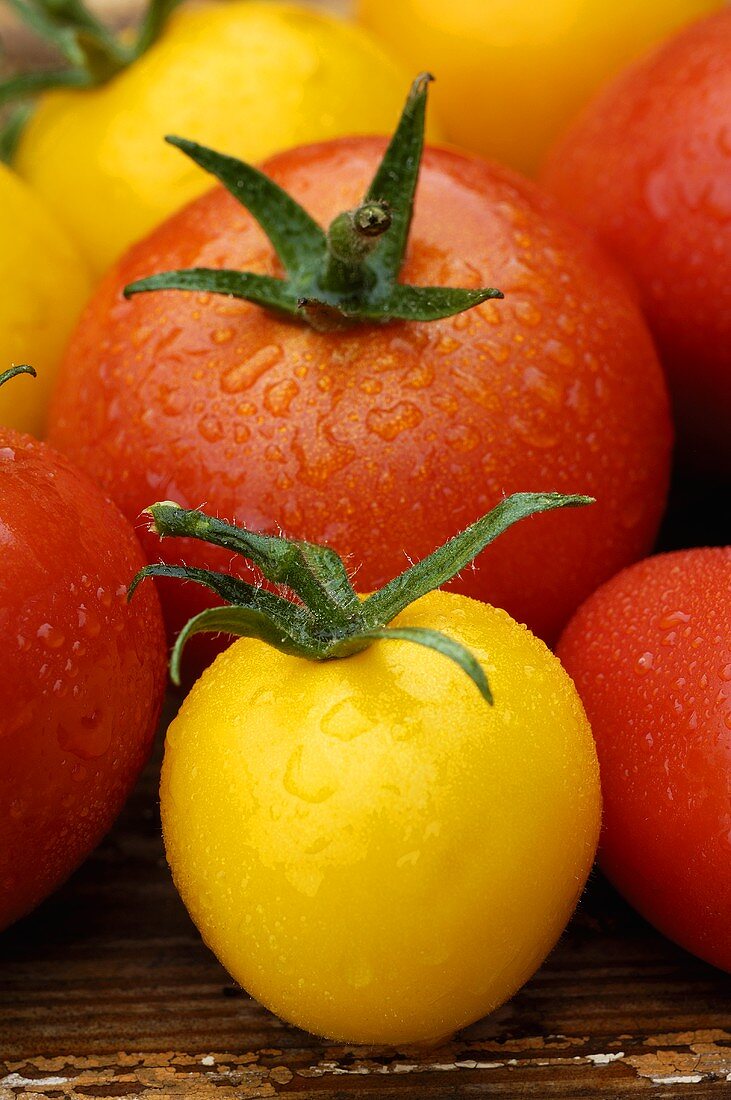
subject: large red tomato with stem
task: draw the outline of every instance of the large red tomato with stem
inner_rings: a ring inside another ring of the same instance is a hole
[[[131,250],[102,282],[70,343],[51,416],[51,438],[106,487],[131,519],[155,497],[207,508],[253,528],[324,542],[364,563],[357,582],[362,590],[377,588],[409,558],[421,557],[511,492],[537,486],[590,493],[599,501],[591,516],[541,517],[488,550],[478,571],[468,571],[453,586],[459,591],[494,602],[551,640],[578,604],[604,579],[651,548],[665,500],[671,436],[666,390],[649,334],[624,279],[540,191],[511,171],[452,150],[426,150],[409,234],[421,149],[426,81],[417,81],[391,146],[376,138],[351,138],[294,150],[266,162],[266,174],[178,138],[175,143],[226,184],[196,201]],[[193,586],[162,589],[170,627],[176,629],[203,605]],[[221,550],[187,545],[161,548],[167,560],[224,568]],[[124,287],[154,273],[191,267],[137,283],[130,301]],[[505,291],[505,301],[481,286],[487,276]],[[145,546],[154,559],[161,547],[151,539]]]
[[[165,640],[158,599],[152,591],[128,606],[126,588],[144,560],[133,530],[110,501],[63,456],[27,435],[3,428],[0,432],[0,621],[4,651],[0,667],[0,929],[26,913],[57,887],[94,848],[118,813],[149,754],[165,685]]]
[[[728,426],[731,419],[731,10],[727,9],[691,26],[610,84],[590,105],[556,145],[545,167],[543,179],[566,209],[593,232],[635,277],[646,313],[667,369],[685,462],[691,466],[731,472]]]
[[[731,547],[684,550],[652,558],[631,567],[605,585],[584,604],[566,629],[558,648],[559,657],[578,687],[597,743],[604,800],[604,822],[599,854],[604,870],[630,902],[666,935],[716,965],[731,971]]]

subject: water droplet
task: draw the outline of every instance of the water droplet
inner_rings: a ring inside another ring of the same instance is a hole
[[[425,359],[410,368],[404,377],[403,381],[405,385],[417,390],[427,388],[433,383],[435,375],[433,367]]]
[[[651,671],[654,666],[654,654],[648,651],[646,651],[638,657],[635,663],[635,671],[639,674],[643,675]]]
[[[267,345],[248,359],[227,370],[221,378],[221,389],[225,392],[231,394],[242,392],[248,389],[262,376],[271,369],[281,360],[283,353],[282,348],[278,345]]]
[[[482,346],[487,353],[497,364],[501,365],[509,359],[511,353],[509,347],[501,343],[490,342]]]
[[[218,345],[222,345],[230,342],[234,334],[232,328],[220,328],[215,330],[211,334],[211,339],[214,344]]]
[[[349,741],[370,730],[373,724],[369,718],[361,712],[352,699],[346,698],[333,706],[323,717],[321,721],[322,732],[326,735],[344,741]]]
[[[299,393],[299,385],[292,379],[285,379],[269,387],[265,393],[264,404],[268,411],[275,416],[287,416],[292,402]]]
[[[690,622],[690,615],[678,610],[667,613],[664,613],[659,620],[659,627],[664,630],[669,630],[676,626]]]
[[[360,389],[365,393],[371,395],[376,395],[381,392],[383,387],[382,382],[378,379],[369,377],[363,379],[360,383]]]
[[[327,779],[316,765],[312,767],[308,762],[308,756],[305,744],[300,744],[292,753],[287,764],[283,780],[283,785],[288,793],[306,802],[316,804],[322,803],[332,796],[337,789],[337,784]]]
[[[444,436],[444,441],[451,449],[466,453],[470,452],[476,448],[480,441],[480,433],[473,426],[463,423],[449,429]]]
[[[98,617],[82,604],[78,611],[78,622],[79,628],[83,630],[86,635],[91,638],[96,638],[100,634],[101,628],[101,623]]]
[[[568,368],[573,367],[575,363],[575,355],[571,348],[555,340],[549,340],[545,346],[545,350],[548,357],[558,364]]]
[[[418,861],[421,854],[420,850],[414,850],[404,854],[396,861],[396,867],[400,869],[406,866],[414,866]]]
[[[393,441],[403,432],[417,427],[423,419],[423,414],[417,406],[410,402],[400,402],[390,407],[372,409],[368,414],[366,420],[367,428],[386,441]]]
[[[552,409],[556,409],[561,405],[563,397],[563,387],[558,381],[550,377],[544,370],[530,366],[524,371],[523,381],[526,388]]]
[[[37,637],[42,640],[47,647],[52,650],[59,649],[65,643],[65,636],[60,630],[49,623],[45,623],[37,630]]]
[[[514,312],[516,317],[520,322],[532,327],[538,326],[542,320],[542,315],[534,303],[528,300],[517,302],[514,307]]]
[[[473,312],[485,323],[492,326],[496,326],[502,323],[502,317],[500,311],[494,301],[489,300],[480,304]]]
[[[13,448],[8,447],[0,448],[0,464],[5,464],[12,463],[15,458],[15,452]]]
[[[224,434],[223,426],[220,420],[213,416],[203,416],[198,423],[198,430],[201,436],[210,443],[215,443],[222,439]]]
[[[57,731],[57,737],[60,747],[64,750],[83,760],[92,760],[103,756],[108,750],[111,743],[112,727],[109,721],[104,722],[101,709],[97,709],[79,718],[78,724],[59,724]]]

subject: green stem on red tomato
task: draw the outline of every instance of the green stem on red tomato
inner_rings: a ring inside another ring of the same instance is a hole
[[[414,81],[395,132],[360,207],[335,217],[327,234],[295,200],[259,170],[243,162],[174,135],[166,139],[213,176],[253,215],[268,236],[285,272],[282,279],[234,270],[199,268],[165,272],[135,281],[124,289],[125,296],[161,290],[189,290],[229,295],[291,316],[320,329],[336,329],[358,322],[427,321],[456,315],[488,299],[503,298],[501,291],[491,287],[469,289],[404,285],[398,281],[406,254],[423,149],[429,74],[422,74]]]

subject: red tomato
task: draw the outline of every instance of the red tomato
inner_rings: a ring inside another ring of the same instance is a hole
[[[641,63],[629,69],[596,98],[551,153],[542,178],[568,211],[593,231],[637,279],[646,312],[666,366],[687,462],[709,468],[721,464],[731,472],[728,426],[731,419],[731,9],[689,27]]]
[[[604,822],[599,854],[604,870],[627,899],[667,936],[716,965],[731,971],[731,548],[685,550],[651,558],[624,571],[589,598],[571,622],[558,645],[559,656],[578,687],[597,741],[604,800]]]
[[[131,519],[155,498],[206,508],[256,529],[325,542],[364,565],[357,578],[360,590],[374,589],[484,513],[508,492],[538,488],[594,494],[600,502],[585,514],[542,517],[489,547],[479,571],[466,571],[455,589],[494,602],[552,639],[581,600],[608,575],[650,550],[665,500],[671,433],[665,388],[653,346],[634,301],[614,269],[535,187],[510,171],[453,151],[431,149],[425,153],[403,282],[477,286],[486,280],[504,290],[507,297],[445,321],[358,325],[327,335],[242,301],[180,290],[122,298],[124,284],[154,272],[199,265],[278,273],[274,252],[255,221],[220,187],[193,203],[133,249],[108,275],[93,298],[68,349],[51,417],[51,439],[98,479]],[[268,161],[266,171],[324,224],[360,200],[385,149],[381,138],[356,138],[297,149]],[[149,539],[149,556],[226,568],[228,557],[199,543],[186,546]],[[163,590],[169,625],[176,628],[203,605],[200,590],[175,584]]]
[[[149,752],[161,704],[165,680],[165,640],[157,596],[148,590],[128,605],[125,589],[144,559],[133,531],[117,510],[68,460],[30,437],[7,429],[0,431],[0,541],[3,551],[0,579],[0,620],[4,654],[0,666],[0,929],[20,917],[56,888],[97,844],[121,808]]]

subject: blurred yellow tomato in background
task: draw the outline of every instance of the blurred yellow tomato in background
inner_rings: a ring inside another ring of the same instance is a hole
[[[532,174],[552,140],[604,80],[655,43],[670,35],[676,28],[724,5],[718,0],[474,0],[356,0],[359,19],[414,71],[428,69],[438,77],[433,100],[451,141]]]
[[[397,122],[410,75],[393,63],[380,44],[361,28],[299,4],[282,4],[264,0],[236,0],[199,6],[186,5],[174,14],[159,38],[142,56],[99,88],[54,90],[43,95],[20,141],[15,160],[16,169],[45,200],[81,246],[96,273],[100,273],[132,243],[212,184],[209,176],[163,141],[166,134],[178,134],[252,163],[290,147],[353,133],[389,133]]]
[[[29,363],[37,369],[38,379],[33,385],[17,384],[0,388],[0,424],[37,435],[44,427],[46,406],[64,346],[91,288],[85,264],[51,215],[17,176],[0,163],[0,369],[0,373],[15,363]]]

